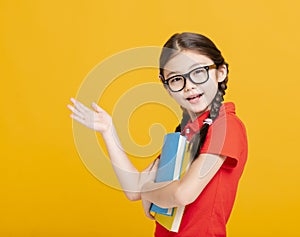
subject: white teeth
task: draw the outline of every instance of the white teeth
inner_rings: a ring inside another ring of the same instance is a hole
[[[203,94],[204,93],[196,95],[186,98],[188,99],[186,100],[191,100],[197,98],[197,97],[201,97]]]

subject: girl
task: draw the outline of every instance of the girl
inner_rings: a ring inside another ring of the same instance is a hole
[[[73,113],[71,117],[84,125],[101,133],[107,147],[114,169],[124,191],[129,200],[142,200],[143,207],[147,216],[152,219],[149,209],[151,203],[166,208],[182,206],[186,205],[178,233],[170,232],[156,222],[155,236],[189,236],[198,237],[226,236],[226,224],[229,218],[234,202],[238,184],[247,158],[247,139],[244,125],[235,114],[235,107],[233,103],[223,103],[223,97],[227,87],[228,75],[228,65],[213,42],[203,35],[192,33],[174,34],[165,44],[160,57],[160,78],[165,88],[170,95],[181,107],[183,111],[183,119],[176,129],[186,136],[192,145],[191,154],[192,162],[186,174],[179,180],[161,183],[153,183],[159,159],[155,160],[144,172],[138,172],[129,160],[120,145],[111,117],[102,109],[93,102],[91,110],[72,98],[73,106],[67,105]]]

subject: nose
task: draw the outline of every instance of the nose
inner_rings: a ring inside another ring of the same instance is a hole
[[[184,89],[184,91],[189,91],[196,88],[196,85],[188,78],[186,78],[186,83]]]

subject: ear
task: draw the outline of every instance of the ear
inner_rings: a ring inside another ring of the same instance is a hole
[[[172,95],[169,89],[168,89],[167,85],[163,84],[163,85],[166,90],[171,97]],[[163,83],[164,79],[162,75],[159,75],[159,78],[161,81]]]
[[[224,64],[223,64],[219,66],[217,70],[217,78],[218,82],[220,82],[224,81],[227,76],[227,71],[228,73],[227,68],[228,67]]]

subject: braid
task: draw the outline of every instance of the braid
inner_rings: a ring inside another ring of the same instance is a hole
[[[225,91],[227,88],[228,77],[227,76],[223,82],[218,83],[218,90],[212,102],[210,113],[208,117],[209,118],[213,121],[218,117],[220,109],[224,100],[223,96],[225,95]],[[198,133],[194,135],[190,143],[192,147],[188,146],[191,152],[191,157],[193,158],[193,162],[198,156],[198,154],[203,146],[204,143],[206,139],[207,134],[209,127],[209,125],[205,123],[203,125]]]
[[[186,109],[182,107],[183,112],[182,113],[182,119],[180,125],[179,123],[175,130],[175,132],[181,132],[182,130],[188,122],[190,118],[190,117]]]

